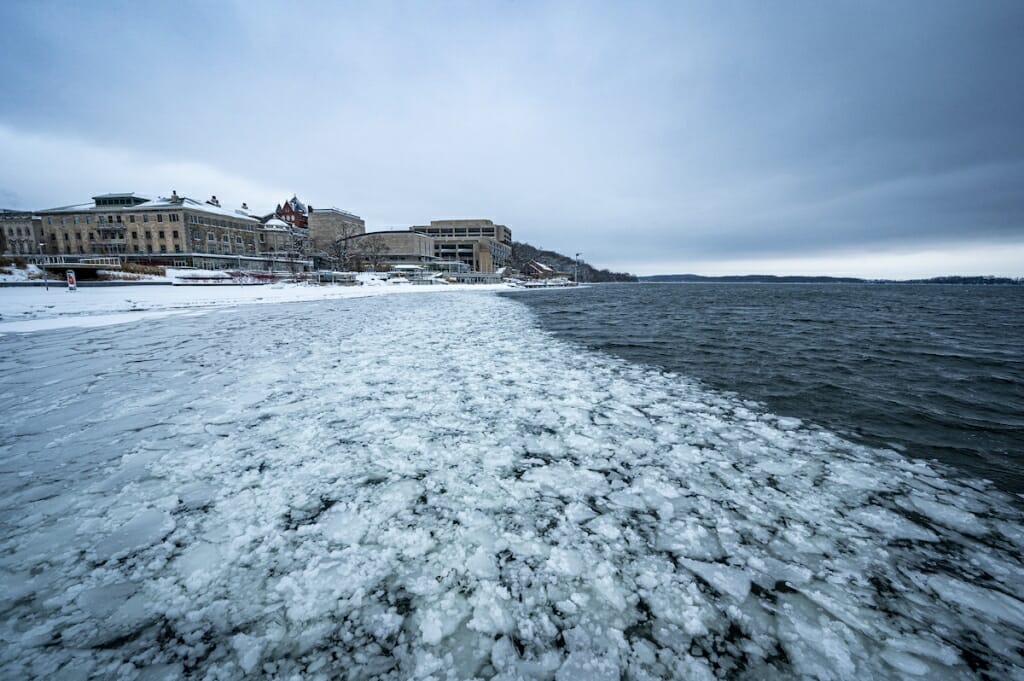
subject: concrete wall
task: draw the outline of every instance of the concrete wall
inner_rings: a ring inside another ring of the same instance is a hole
[[[327,251],[330,244],[340,239],[365,234],[365,221],[358,217],[331,210],[319,209],[314,209],[308,217],[308,223],[310,246],[314,252],[320,252]]]

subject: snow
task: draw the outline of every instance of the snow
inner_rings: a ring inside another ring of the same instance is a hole
[[[707,390],[683,377],[634,365],[553,339],[515,299],[472,287],[379,296],[404,288],[381,283],[325,295],[316,287],[184,289],[207,303],[193,307],[166,286],[145,304],[175,314],[129,325],[70,328],[0,335],[0,612],[0,678],[171,678],[880,679],[1021,678],[1024,673],[1024,519],[1018,501],[978,481],[959,481],[948,469],[851,443],[813,426],[767,414],[735,397]],[[39,319],[80,319],[27,301]],[[91,308],[116,313],[121,300],[87,297]],[[287,305],[247,298],[279,289]]]
[[[507,290],[506,285],[450,285],[446,287],[424,287],[403,283],[393,283],[381,275],[360,274],[360,286],[290,284],[283,283],[255,286],[217,286],[185,287],[148,285],[108,287],[81,287],[72,293],[59,281],[48,289],[22,287],[0,288],[0,333],[19,333],[75,327],[105,326],[186,313],[203,313],[211,309],[242,305],[314,301],[377,296],[382,294],[495,290]]]

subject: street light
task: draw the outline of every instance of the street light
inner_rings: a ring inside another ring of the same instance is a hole
[[[43,255],[43,249],[45,246],[45,242],[39,242],[38,245],[40,260],[41,267],[43,271],[44,285],[46,290],[48,291],[48,286],[47,269],[46,271]]]

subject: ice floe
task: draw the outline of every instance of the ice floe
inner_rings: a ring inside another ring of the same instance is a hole
[[[707,390],[683,377],[636,366],[554,340],[516,300],[488,294],[416,295],[250,307],[129,325],[0,337],[3,413],[0,423],[0,677],[31,679],[362,679],[897,679],[1024,678],[1024,534],[1019,503],[980,481],[959,481],[951,471],[888,451],[867,449],[795,419],[780,419],[748,402]]]

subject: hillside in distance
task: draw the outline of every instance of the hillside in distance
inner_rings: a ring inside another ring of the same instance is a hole
[[[533,260],[549,266],[558,271],[572,275],[576,262],[573,258],[553,251],[541,249],[524,242],[513,242],[509,265],[518,270],[523,271],[527,262]],[[612,272],[607,269],[599,269],[595,268],[581,259],[579,263],[579,281],[584,282],[638,282],[637,276],[627,273]]]

